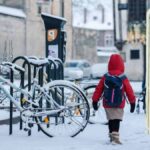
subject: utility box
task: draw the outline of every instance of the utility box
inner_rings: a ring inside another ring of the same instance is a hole
[[[46,45],[46,52],[45,50],[46,57],[51,56],[55,58],[60,58],[62,61],[63,62],[65,61],[66,53],[66,48],[65,50],[66,44],[66,32],[64,30],[64,26],[66,23],[67,22],[65,18],[60,17],[51,15],[50,14],[42,13],[41,16],[44,22],[45,27]]]

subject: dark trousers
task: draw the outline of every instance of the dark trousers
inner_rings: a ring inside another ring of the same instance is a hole
[[[120,124],[120,120],[119,119],[115,119],[113,120],[109,120],[108,124],[109,132],[110,133],[115,132],[119,132]]]

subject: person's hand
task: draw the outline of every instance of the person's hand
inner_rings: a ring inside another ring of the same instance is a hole
[[[133,113],[135,109],[135,103],[131,103],[130,106],[130,112]]]
[[[94,102],[93,100],[92,104],[95,111],[99,110],[98,109],[98,102]]]

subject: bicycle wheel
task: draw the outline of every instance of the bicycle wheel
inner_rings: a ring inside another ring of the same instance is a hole
[[[98,104],[100,106],[97,112],[94,111],[92,104],[92,96],[94,92],[97,85],[96,84],[94,85],[89,85],[84,87],[84,92],[86,96],[89,103],[90,110],[90,114],[89,123],[93,124],[97,122],[98,122],[98,120],[102,123],[107,122],[107,121],[104,108],[102,106],[102,101],[99,101]]]
[[[50,137],[57,136],[69,136],[73,137],[80,133],[82,131],[83,131],[86,126],[88,122],[90,113],[89,108],[88,102],[85,96],[81,90],[74,84],[73,83],[68,81],[59,80],[57,81],[53,81],[50,83],[46,85],[46,90],[52,99],[59,104],[59,105],[64,107],[65,109],[60,113],[55,114],[51,115],[45,115],[41,117],[36,117],[36,120],[37,124],[43,133]],[[47,110],[54,110],[54,111],[58,109],[56,105],[47,96],[43,94],[43,98],[40,105],[40,109],[39,110],[43,112]]]

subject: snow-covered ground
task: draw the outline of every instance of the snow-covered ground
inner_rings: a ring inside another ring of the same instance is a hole
[[[73,26],[76,27],[92,29],[96,30],[112,30],[113,28],[113,19],[112,0],[102,1],[104,0],[85,0],[80,2],[80,3],[75,0],[73,0]],[[104,20],[102,19],[103,17],[105,18]],[[86,7],[86,11],[85,13],[85,9]]]
[[[149,150],[150,146],[150,134],[149,136],[146,132],[145,121],[145,116],[143,113],[138,115],[139,114],[134,113],[134,114],[129,113],[129,109],[127,106],[123,122],[121,123],[120,134],[121,140],[123,143],[123,145],[113,145],[109,144],[108,139],[108,134],[107,125],[105,125],[101,124],[100,120],[101,118],[99,117],[96,124],[88,124],[85,130],[74,138],[66,137],[56,137],[50,138],[40,132],[34,131],[31,136],[28,137],[27,133],[19,130],[19,124],[15,125],[14,126],[13,135],[8,135],[8,129],[9,129],[7,125],[4,125],[0,126],[0,146],[2,150],[9,150],[13,149],[18,150],[46,150],[44,149],[60,150],[64,149],[65,150],[96,150],[100,149],[109,150],[121,150],[119,149],[126,150],[130,149],[137,150]]]
[[[50,138],[45,135],[41,132],[37,132],[36,128],[33,129],[32,134],[30,137],[26,132],[22,130],[21,132],[19,129],[19,124],[14,125],[13,128],[13,134],[9,136],[9,129],[8,125],[1,125],[0,128],[0,149],[3,150],[9,150],[13,149],[18,150],[44,150],[48,149],[57,150],[63,150],[61,149],[68,150],[96,150],[100,149],[109,150],[131,150],[129,149],[138,150],[149,150],[150,148],[150,135],[147,134],[146,130],[145,115],[143,112],[139,114],[136,114],[136,112],[132,114],[129,112],[130,106],[131,105],[126,105],[124,119],[121,123],[120,134],[121,141],[123,142],[123,145],[111,145],[108,141],[108,129],[107,125],[102,124],[103,120],[103,116],[100,116],[100,114],[98,111],[95,119],[96,123],[94,124],[88,124],[84,131],[80,133],[80,134],[73,138],[67,137],[56,137]],[[132,82],[133,88],[140,91],[141,89],[141,83],[136,83]]]

